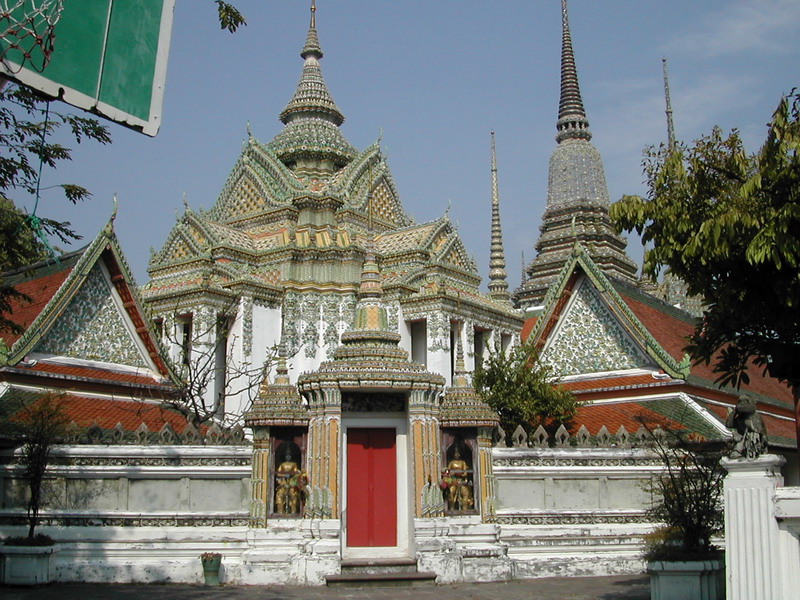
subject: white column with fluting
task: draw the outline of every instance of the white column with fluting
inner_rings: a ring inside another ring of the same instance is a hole
[[[781,456],[766,454],[754,459],[722,459],[721,464],[728,472],[724,482],[727,600],[788,600],[797,590],[782,590],[780,578],[780,559],[779,526],[774,514],[774,501],[777,488],[783,485],[780,468],[786,460]]]

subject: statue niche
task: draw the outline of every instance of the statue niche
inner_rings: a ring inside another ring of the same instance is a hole
[[[301,451],[298,445],[292,441],[283,441],[275,451],[274,508],[274,514],[293,516],[301,516],[305,497],[305,490],[308,480],[306,473],[301,470]]]
[[[440,484],[445,500],[447,512],[457,512],[472,511],[474,507],[474,493],[472,459],[472,451],[462,438],[456,438],[446,451],[447,467],[443,472]]]

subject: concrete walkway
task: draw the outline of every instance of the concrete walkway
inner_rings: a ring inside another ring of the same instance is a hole
[[[256,586],[224,586],[213,588],[198,585],[56,584],[40,588],[16,588],[0,586],[0,599],[5,600],[236,600],[332,600],[341,599],[364,600],[584,600],[650,600],[649,580],[646,575],[634,576],[547,578],[501,583],[465,584],[407,588],[383,588],[337,589],[322,587]]]

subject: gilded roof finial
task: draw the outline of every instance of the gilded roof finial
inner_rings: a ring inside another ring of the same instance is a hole
[[[508,289],[506,266],[504,253],[500,215],[500,206],[496,157],[495,132],[491,130],[491,178],[492,192],[490,262],[489,281],[488,285],[490,297],[502,302],[510,302],[510,296]]]
[[[311,14],[310,19],[310,27],[311,29],[315,29],[316,25],[315,21],[316,5],[315,0],[311,0],[311,6],[310,10]]]
[[[668,139],[667,140],[668,148],[670,151],[674,148],[675,142],[675,136],[673,120],[673,113],[671,103],[669,83],[667,61],[667,57],[662,57],[662,64],[664,84],[666,110]]]
[[[568,17],[567,0],[562,0],[562,43],[561,66],[561,86],[556,140],[560,142],[566,139],[580,139],[591,140],[591,135],[580,91],[572,43]]]

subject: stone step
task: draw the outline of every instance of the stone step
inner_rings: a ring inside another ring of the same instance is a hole
[[[374,587],[409,587],[430,586],[435,585],[436,573],[406,572],[408,573],[376,573],[372,574],[366,573],[347,574],[326,576],[326,581],[328,587],[349,587],[353,588]]]
[[[378,559],[346,559],[341,562],[341,573],[344,575],[368,574],[409,573],[417,573],[417,564],[415,560],[408,558],[380,558]]]

